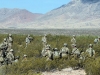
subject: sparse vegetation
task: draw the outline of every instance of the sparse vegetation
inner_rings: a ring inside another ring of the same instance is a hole
[[[84,68],[87,74],[88,75],[100,75],[100,70],[99,72],[100,66],[99,67],[100,59],[100,41],[98,45],[96,45],[93,47],[96,52],[96,57],[94,58],[85,58],[87,59],[83,62],[79,63],[79,59],[76,59],[71,56],[70,55],[69,59],[63,58],[60,59],[60,58],[52,60],[46,61],[46,57],[42,57],[41,55],[42,47],[41,37],[43,36],[30,35],[34,38],[33,41],[27,46],[29,47],[25,48],[25,37],[28,35],[21,35],[13,34],[14,41],[13,45],[14,53],[15,51],[15,56],[20,56],[19,62],[18,63],[14,63],[11,65],[5,66],[4,70],[6,74],[7,75],[41,75],[41,72],[46,71],[50,71],[56,69],[60,70],[67,67],[73,67],[73,68],[77,66],[81,65],[82,68]],[[60,50],[63,45],[63,43],[67,43],[71,53],[72,48],[71,47],[71,41],[70,43],[71,36],[59,35],[54,35],[48,34],[47,36],[48,40],[47,41],[51,46],[53,48],[57,47]],[[98,37],[96,36],[89,36],[81,35],[83,36],[78,36],[76,37],[77,43],[77,47],[78,47],[80,51],[84,51],[85,53],[85,51],[88,47],[88,46],[91,42],[93,45],[93,41],[95,37]],[[0,34],[0,42],[2,42],[3,38],[4,38],[8,35],[4,34]],[[24,53],[25,55],[26,53],[28,57],[28,61],[22,61]]]

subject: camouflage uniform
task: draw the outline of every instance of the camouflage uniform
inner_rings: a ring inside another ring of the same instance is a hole
[[[98,38],[98,42],[100,42],[100,35]]]
[[[53,53],[53,57],[56,58],[60,57],[59,56],[59,52],[57,48],[55,48]]]
[[[15,62],[16,64],[19,60],[19,56],[16,56],[15,59],[14,63]]]
[[[25,54],[24,54],[22,62],[25,61],[29,61],[27,59],[27,55]]]
[[[46,51],[48,51],[45,49],[48,49],[52,51],[51,46],[48,44],[44,46],[41,53],[42,55],[43,56],[44,56]]]
[[[26,37],[26,48],[27,46],[30,42],[31,41],[27,38],[29,37]]]
[[[82,68],[84,67],[83,63],[85,62],[86,57],[85,56],[85,52],[81,52],[79,60],[79,67]]]
[[[6,39],[5,37],[3,43],[0,44],[0,50],[2,51],[2,55],[4,59],[6,56],[6,52],[8,48],[8,44]]]
[[[44,51],[44,52],[43,56],[47,57],[47,60],[52,59],[53,61],[53,53],[50,49],[50,48],[47,47]]]
[[[14,61],[14,57],[13,50],[12,48],[7,54],[7,58],[9,63],[12,63]]]
[[[73,39],[72,37],[71,42],[72,44],[76,44],[75,34],[74,36],[73,34]]]
[[[12,34],[9,34],[9,37],[7,39],[9,50],[12,48],[13,41]]]
[[[64,43],[64,47],[61,48],[60,53],[61,58],[62,57],[67,55],[68,53],[69,55],[69,48],[67,47],[67,43]]]
[[[75,56],[73,57],[79,57],[80,53],[79,49],[76,48],[76,46],[75,44],[72,50],[72,54]]]
[[[97,37],[95,40],[94,38],[94,44],[98,44],[99,39],[98,41]]]
[[[86,51],[87,56],[90,57],[95,57],[95,50],[92,49],[93,45],[91,44],[90,44],[88,49]]]
[[[5,37],[3,43],[0,44],[0,49],[3,50],[7,50],[8,46],[8,42],[7,41]]]
[[[43,37],[42,38],[43,48],[47,43],[47,39],[46,35]]]
[[[80,58],[79,59],[83,61],[85,61],[85,52],[83,52],[80,54]]]
[[[1,66],[4,60],[2,53],[2,49],[0,52],[0,64]]]
[[[29,35],[26,37],[26,48],[28,44],[31,43],[31,42],[33,38],[29,36],[31,35],[27,34]]]

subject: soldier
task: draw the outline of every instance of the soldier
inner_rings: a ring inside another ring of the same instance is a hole
[[[53,53],[48,46],[45,51],[43,56],[47,57],[47,60],[53,60]]]
[[[13,50],[12,48],[7,54],[8,63],[12,64],[13,60],[14,62],[14,57]]]
[[[52,50],[51,46],[52,45],[48,44],[47,43],[46,48],[50,48],[48,49]]]
[[[6,39],[5,37],[3,43],[0,44],[0,50],[2,50],[2,55],[4,59],[6,56],[6,52],[8,48],[8,44]]]
[[[8,38],[7,39],[9,50],[12,48],[13,42],[12,34],[9,34]]]
[[[13,62],[17,63],[18,62],[20,57],[18,56],[16,56],[15,59],[15,61]]]
[[[75,34],[74,36],[73,34],[73,39],[72,37],[71,42],[72,44],[76,44]]]
[[[0,44],[0,49],[3,50],[7,50],[8,46],[8,44],[6,39],[5,37],[3,43]]]
[[[99,40],[100,39],[96,38],[94,40],[94,44],[98,44]]]
[[[64,47],[61,48],[60,53],[60,57],[63,57],[68,55],[69,53],[69,48],[67,47],[67,43],[64,43]]]
[[[47,35],[45,34],[42,38],[42,39],[43,46],[44,48],[47,43]]]
[[[83,61],[85,61],[85,52],[81,52],[80,57],[79,59]]]
[[[52,49],[54,50],[53,55],[54,58],[59,58],[59,50],[56,48]]]
[[[24,54],[22,62],[23,61],[28,61],[27,56],[28,55]]]
[[[41,53],[43,57],[45,53],[47,48],[50,48],[48,49],[52,51],[51,47],[48,43],[46,46],[45,44],[45,48],[44,46]]]
[[[3,64],[4,60],[2,53],[2,50],[0,50],[0,66]]]
[[[85,52],[81,52],[79,60],[79,67],[82,68],[84,67],[83,63],[85,62]]]
[[[78,48],[77,49],[76,44],[74,44],[72,51],[72,56],[73,54],[75,58],[76,58],[80,56],[80,52]]]
[[[92,47],[94,46],[91,44],[89,44],[89,47],[86,51],[87,56],[90,57],[95,57],[95,49],[94,51]]]
[[[100,35],[98,38],[98,42],[100,42]]]
[[[26,48],[28,44],[32,42],[31,41],[34,39],[31,37],[30,37],[29,33],[28,36],[26,38]]]

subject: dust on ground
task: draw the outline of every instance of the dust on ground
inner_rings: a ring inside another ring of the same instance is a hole
[[[64,68],[66,69],[62,69],[61,71],[56,70],[58,71],[48,72],[43,72],[42,75],[86,75],[85,71],[82,69],[74,70],[71,68]]]

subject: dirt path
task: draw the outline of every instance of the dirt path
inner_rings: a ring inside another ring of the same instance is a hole
[[[81,70],[74,70],[71,68],[64,68],[66,69],[62,69],[61,71],[47,72],[43,72],[42,75],[86,75],[85,71],[83,69]]]

